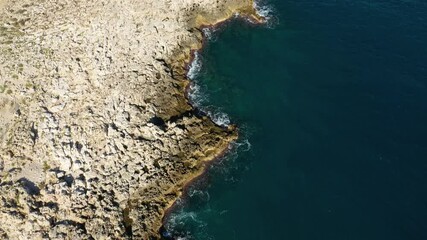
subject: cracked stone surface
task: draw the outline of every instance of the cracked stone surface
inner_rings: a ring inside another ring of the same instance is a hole
[[[184,185],[202,172],[205,162],[210,161],[227,149],[230,142],[238,137],[234,127],[224,128],[216,125],[208,118],[192,109],[184,95],[187,84],[186,68],[193,50],[201,47],[202,36],[200,27],[224,21],[237,13],[257,19],[251,0],[60,0],[39,1],[18,0],[0,0],[0,239],[158,239],[164,213],[179,196]]]

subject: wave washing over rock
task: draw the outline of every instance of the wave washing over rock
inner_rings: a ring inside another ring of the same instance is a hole
[[[203,177],[185,191],[185,196],[181,198],[175,203],[173,212],[167,215],[162,231],[163,236],[167,239],[183,239],[187,240],[196,239],[215,239],[208,234],[208,225],[198,213],[193,211],[189,211],[188,204],[205,204],[209,205],[210,197],[209,192],[204,190]],[[200,80],[199,75],[203,74],[203,58],[200,52],[195,51],[191,64],[190,62],[187,76],[191,81],[188,91],[188,96],[192,105],[206,113],[214,123],[220,126],[229,126],[231,123],[230,117],[218,107],[209,105],[209,92],[205,85]],[[251,150],[251,144],[247,138],[251,131],[244,127],[238,130],[240,132],[238,140],[229,145],[229,150],[226,156],[222,157],[209,168],[209,174],[213,173],[221,176],[228,182],[233,183],[239,180],[231,173],[238,170],[247,170],[248,166],[239,166],[234,163],[241,153],[247,152]],[[272,21],[274,11],[272,6],[253,2],[252,5],[258,15],[262,17],[266,27],[273,27],[278,21]],[[205,41],[211,42],[217,40],[216,32],[220,29],[216,26],[205,26],[202,31]],[[225,214],[229,211],[225,209],[215,213],[221,215]],[[188,228],[194,228],[197,233],[197,237],[193,236],[193,232],[189,231]],[[257,23],[252,19],[245,19],[252,23]],[[214,211],[209,207],[204,211]],[[238,12],[233,18],[239,17]]]
[[[181,194],[183,188],[189,181],[202,173],[206,163],[224,152],[237,137],[234,127],[222,127],[193,109],[185,97],[185,90],[189,83],[186,68],[192,51],[202,48],[202,27],[223,21],[237,14],[260,20],[253,7],[251,0],[109,0],[97,1],[69,0],[51,1],[3,0],[0,7],[0,239],[160,239],[159,232],[165,212]]]
[[[209,98],[208,94],[205,90],[196,79],[200,72],[203,65],[201,56],[197,50],[194,54],[193,61],[190,63],[188,71],[187,76],[192,81],[189,88],[188,97],[192,105],[200,109],[216,124],[223,127],[227,127],[232,123],[228,115],[219,109],[215,107],[209,106],[205,106]],[[209,39],[210,35],[205,34],[211,34],[210,28],[203,28],[203,33],[205,37]]]
[[[274,28],[278,23],[279,25],[279,20],[275,15],[275,10],[273,6],[266,1],[265,1],[259,0],[261,1],[254,1],[253,3],[253,7],[255,10],[257,15],[258,15],[264,19],[265,21],[265,25],[270,28]]]
[[[199,73],[201,69],[202,65],[202,60],[201,62],[200,56],[197,50],[196,52],[195,50],[193,60],[190,65],[187,75],[187,77],[191,80],[195,79]]]
[[[199,52],[195,50],[192,61],[189,65],[187,76],[188,79],[192,80],[189,87],[188,97],[192,105],[202,110],[213,122],[219,126],[226,127],[231,124],[231,120],[229,116],[218,108],[213,106],[208,105],[209,94],[208,93],[202,84],[197,81],[199,75],[203,66],[203,60]],[[273,21],[274,17],[274,9],[272,6],[260,1],[253,1],[252,6],[257,16],[263,19],[265,26],[272,27],[277,23],[277,19]],[[208,41],[216,41],[215,32],[218,30],[215,25],[210,25],[202,28],[203,37]],[[247,18],[243,18],[253,23],[258,23],[260,19],[252,18]],[[237,18],[240,17],[239,12],[235,12],[233,18]]]
[[[208,234],[208,224],[203,219],[203,214],[214,211],[219,216],[227,213],[228,209],[223,209],[219,211],[208,207],[202,212],[189,211],[186,208],[188,204],[205,204],[209,206],[210,197],[209,192],[205,190],[206,184],[203,178],[200,179],[188,189],[186,191],[185,197],[178,200],[175,205],[175,210],[168,216],[167,221],[164,227],[164,235],[176,240],[181,239],[191,240],[202,239],[215,239]],[[239,139],[231,144],[230,145],[230,152],[218,161],[213,164],[209,167],[209,174],[219,175],[231,184],[236,182],[235,175],[231,172],[238,170],[236,168],[240,168],[234,163],[239,156],[239,154],[250,151],[251,145],[247,138],[249,136],[239,137]],[[196,229],[197,229],[197,238],[191,234],[193,233],[186,230],[190,225]],[[244,135],[250,134],[248,130],[244,128]]]

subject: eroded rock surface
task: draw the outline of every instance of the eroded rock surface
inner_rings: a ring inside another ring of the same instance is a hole
[[[204,162],[211,160],[226,149],[236,135],[232,127],[227,129],[217,126],[208,118],[195,113],[184,96],[184,90],[189,81],[185,79],[185,66],[189,60],[191,49],[200,48],[202,36],[198,26],[215,23],[227,19],[236,13],[253,15],[252,0],[58,0],[49,1],[0,0],[0,239],[157,239],[163,213],[179,196],[184,184],[202,171]]]

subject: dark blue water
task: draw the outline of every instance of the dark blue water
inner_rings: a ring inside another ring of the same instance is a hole
[[[317,239],[334,240],[394,240],[427,239],[427,1],[415,0],[324,0],[310,1],[272,0],[268,3],[274,7],[273,27],[251,26],[243,21],[236,20],[219,30],[201,53],[202,70],[194,81],[198,84],[205,99],[197,99],[206,111],[227,113],[231,121],[241,127],[241,139],[230,155],[212,167],[206,177],[190,189],[187,198],[170,218],[168,228],[174,235],[190,239],[245,240],[266,239],[313,240]]]

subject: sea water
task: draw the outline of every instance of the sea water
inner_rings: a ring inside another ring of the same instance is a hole
[[[193,83],[191,100],[222,125],[233,123],[239,126],[240,138],[231,148],[229,154],[212,165],[206,175],[189,188],[176,209],[167,219],[166,229],[178,239],[253,240],[257,239],[312,240],[394,240],[427,239],[427,2],[418,0],[272,0],[259,3],[259,8],[272,19],[268,25],[254,26],[243,20],[234,20],[217,30],[205,30],[210,40],[196,58],[199,68],[190,73]]]

